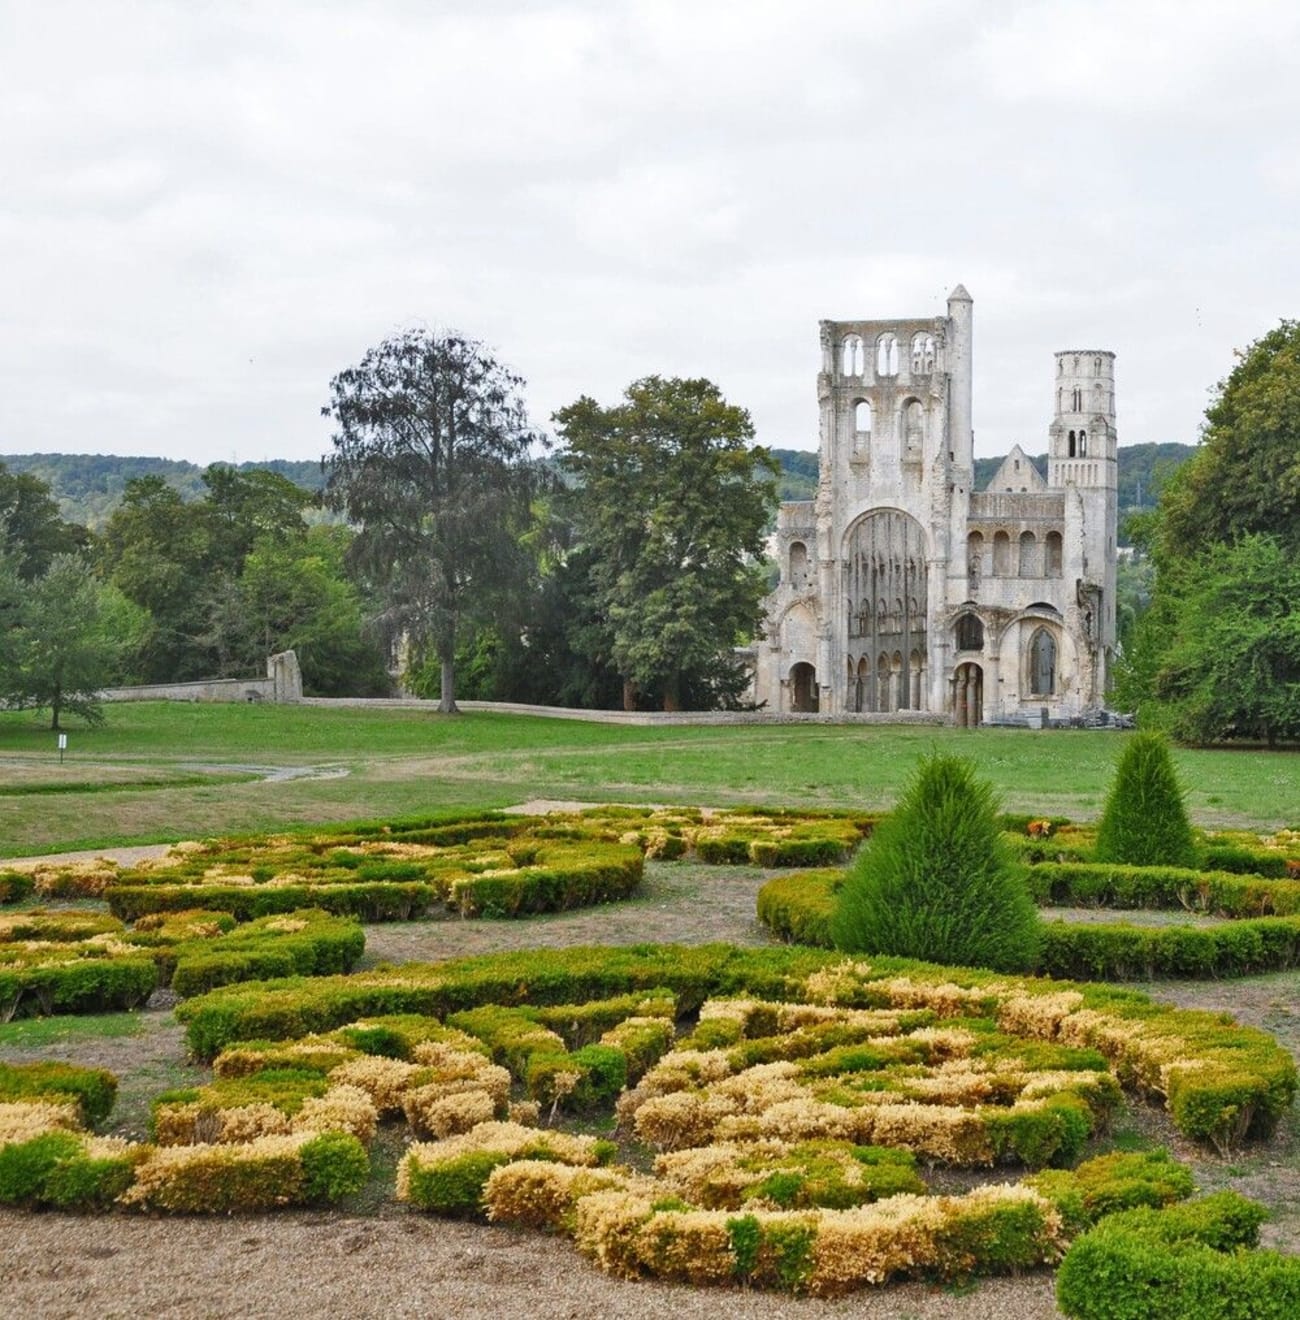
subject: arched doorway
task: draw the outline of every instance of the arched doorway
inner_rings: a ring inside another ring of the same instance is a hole
[[[926,651],[927,613],[927,541],[920,522],[898,509],[876,509],[859,518],[846,533],[844,544],[844,590],[851,616],[845,620],[845,634],[852,651],[872,657],[850,682],[845,702],[846,707],[879,712],[925,707],[925,692],[915,690],[916,671],[902,659],[916,651],[923,656]],[[860,699],[855,688],[859,680],[864,680]]]
[[[794,665],[790,673],[791,699],[791,711],[801,713],[816,713],[819,708],[819,698],[814,665],[806,662],[801,662]]]
[[[953,677],[953,712],[954,724],[958,727],[977,727],[982,721],[982,686],[983,678],[981,666],[971,661],[958,666]]]

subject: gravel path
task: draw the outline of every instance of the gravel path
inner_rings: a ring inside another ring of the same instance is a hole
[[[334,1215],[285,1213],[262,1218],[196,1219],[92,1218],[0,1212],[0,1293],[6,1314],[25,1317],[268,1317],[490,1317],[494,1320],[716,1320],[720,1312],[762,1320],[861,1317],[867,1320],[1046,1320],[1056,1316],[1051,1278],[1044,1274],[1018,1280],[988,1280],[964,1295],[923,1285],[906,1285],[829,1302],[797,1300],[773,1294],[697,1291],[686,1287],[611,1279],[583,1261],[566,1241],[535,1234],[431,1219],[408,1213],[360,1220]]]

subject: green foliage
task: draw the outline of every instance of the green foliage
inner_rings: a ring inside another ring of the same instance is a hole
[[[1145,722],[1167,726],[1178,738],[1201,743],[1231,738],[1263,738],[1271,744],[1300,736],[1296,712],[1300,678],[1300,633],[1295,552],[1300,521],[1300,322],[1284,321],[1242,353],[1207,410],[1202,442],[1193,458],[1166,484],[1153,525],[1145,530],[1157,572],[1151,608],[1132,635],[1121,666],[1120,701],[1137,706]]]
[[[848,874],[830,929],[838,947],[853,952],[885,953],[1004,970],[1025,970],[1034,964],[1039,922],[1023,879],[1011,864],[1001,837],[991,787],[977,779],[970,763],[953,756],[935,754],[923,759],[894,812],[876,829]]]
[[[1130,736],[1120,757],[1097,831],[1094,855],[1098,862],[1118,862],[1141,866],[1196,867],[1198,860],[1196,846],[1184,804],[1184,791],[1178,781],[1167,743],[1155,732],[1140,732]]]
[[[16,635],[6,641],[12,651],[10,672],[0,674],[4,697],[14,706],[51,710],[51,729],[59,729],[64,712],[75,714],[92,724],[103,719],[97,693],[113,678],[119,659],[133,644],[144,625],[143,614],[116,589],[99,581],[87,560],[70,554],[53,557],[44,575],[27,584],[18,614]]]
[[[1206,412],[1206,425],[1196,455],[1169,484],[1162,500],[1162,542],[1165,553],[1187,558],[1214,544],[1224,544],[1253,533],[1280,532],[1292,549],[1296,548],[1300,515],[1300,322],[1284,321],[1243,351]]]
[[[408,1199],[416,1207],[449,1217],[473,1218],[481,1214],[483,1190],[493,1170],[519,1156],[487,1151],[470,1151],[451,1159],[444,1159],[436,1163],[416,1164],[409,1169]],[[547,1158],[544,1153],[530,1153],[529,1158]]]
[[[841,955],[809,948],[646,945],[629,948],[587,948],[494,955],[336,977],[297,979],[226,988],[177,1006],[192,1052],[208,1059],[234,1041],[293,1038],[333,1029],[377,1013],[418,1013],[439,1017],[485,1005],[500,1015],[502,1005],[563,1005],[666,988],[676,992],[680,1013],[695,1012],[708,998],[744,996],[762,999],[796,998],[806,977],[841,961]],[[1214,1015],[1163,1008],[1130,991],[1087,984],[1079,986],[1083,1009],[1094,1009],[1121,1023],[1143,1024],[1141,1033],[1105,1032],[1083,1043],[1102,1051],[1121,1078],[1167,1097],[1176,1124],[1186,1135],[1224,1148],[1268,1133],[1291,1104],[1296,1088],[1295,1062],[1267,1035]],[[1005,974],[931,965],[884,956],[871,958],[871,977],[883,980],[902,975],[969,986],[1006,986]],[[1033,1060],[1040,1051],[1054,1051],[1037,1062],[1045,1068],[1093,1070],[1098,1060],[1089,1050],[1066,1050],[1049,1042],[1021,1041],[1016,1056]],[[868,1043],[824,1056],[834,1073],[878,1067],[885,1046]],[[1166,1037],[1179,1058],[1200,1060],[1201,1067],[1174,1070],[1163,1083],[1146,1053]],[[1075,1089],[1100,1118],[1111,1103],[1094,1074]],[[889,1004],[888,995],[873,993],[870,978],[850,1003],[867,1008]],[[978,1011],[992,1015],[999,1000],[990,990]],[[848,1055],[856,1049],[863,1057],[857,1065]]]
[[[24,583],[44,577],[56,556],[75,554],[85,548],[88,539],[85,527],[64,521],[47,483],[37,475],[21,470],[21,463],[8,457],[0,466],[0,559],[9,558],[13,562],[17,576]]]
[[[59,1062],[37,1062],[25,1064],[0,1063],[0,1102],[41,1099],[57,1101],[73,1101],[79,1105],[84,1122],[91,1126],[102,1123],[111,1111],[116,1098],[118,1081],[109,1071]]]
[[[1061,1213],[1065,1232],[1073,1237],[1111,1214],[1144,1206],[1158,1209],[1191,1196],[1194,1190],[1193,1175],[1188,1167],[1173,1160],[1163,1147],[1152,1150],[1136,1152],[1116,1152],[1087,1160],[1071,1170],[1050,1170],[1035,1175],[1026,1181],[1054,1203]]]
[[[43,1198],[46,1181],[59,1162],[74,1158],[81,1153],[81,1140],[71,1132],[52,1131],[23,1142],[11,1142],[0,1146],[0,1204],[15,1205],[29,1205],[39,1203]]]
[[[1072,1243],[1057,1275],[1057,1300],[1063,1312],[1073,1320],[1288,1320],[1300,1311],[1300,1261],[1277,1253],[1254,1250],[1265,1209],[1231,1191],[1159,1210],[1137,1209],[1110,1216]]]
[[[837,867],[779,877],[768,882],[760,889],[757,899],[757,919],[774,934],[786,941],[825,947],[833,947],[831,925],[845,880],[845,872]]]
[[[303,1194],[307,1202],[332,1204],[359,1190],[365,1183],[370,1171],[369,1157],[361,1142],[353,1135],[340,1132],[325,1132],[305,1143],[298,1151],[303,1170]]]
[[[501,616],[526,589],[530,578],[528,558],[519,544],[530,518],[530,501],[541,476],[528,451],[539,438],[530,428],[520,392],[524,381],[492,359],[483,344],[456,335],[412,329],[386,340],[330,382],[330,403],[323,411],[336,425],[328,468],[327,499],[360,529],[349,551],[350,562],[382,603],[383,620],[389,635],[405,632],[417,659],[432,650],[441,665],[442,711],[454,711],[454,657],[464,621]]]
[[[1173,734],[1186,742],[1207,743],[1236,737],[1265,741],[1270,745],[1300,738],[1300,566],[1293,550],[1278,535],[1249,535],[1230,545],[1214,546],[1170,576],[1169,592],[1176,593],[1176,617],[1152,682],[1153,693]]]
[[[765,450],[752,445],[753,427],[747,411],[727,403],[712,382],[652,376],[630,384],[621,403],[605,409],[586,396],[554,414],[566,449],[560,462],[575,484],[566,495],[579,540],[590,552],[587,644],[593,657],[606,657],[625,681],[625,706],[634,706],[637,694],[657,696],[665,708],[710,707],[734,701],[745,682],[732,648],[753,638],[767,584],[759,563],[766,524],[775,501],[775,463]]]

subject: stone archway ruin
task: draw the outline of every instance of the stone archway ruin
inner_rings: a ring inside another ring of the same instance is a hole
[[[893,664],[891,657],[925,656],[927,618],[926,539],[919,521],[896,508],[870,511],[853,524],[845,536],[844,567],[844,596],[857,605],[849,610],[846,625],[849,654],[883,658],[884,664],[870,663],[860,678],[851,679],[843,708],[879,712],[928,708],[922,685],[923,664]]]

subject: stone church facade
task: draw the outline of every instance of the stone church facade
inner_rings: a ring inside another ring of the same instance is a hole
[[[947,714],[958,725],[1076,718],[1102,708],[1115,638],[1116,437],[1113,353],[1093,349],[1055,353],[1054,406],[1046,480],[1016,445],[986,490],[972,490],[972,299],[959,285],[940,318],[821,322],[819,483],[816,500],[783,504],[775,537],[781,580],[766,602],[766,631],[754,649],[754,697],[768,712],[926,712]]]

